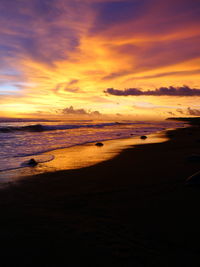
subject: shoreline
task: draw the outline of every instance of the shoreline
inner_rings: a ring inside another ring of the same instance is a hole
[[[26,177],[31,176],[48,173],[53,173],[66,170],[70,170],[83,168],[95,165],[100,163],[104,161],[111,160],[120,153],[124,150],[130,147],[140,144],[158,143],[167,141],[166,133],[168,129],[160,131],[147,135],[148,139],[142,140],[140,137],[140,135],[127,138],[122,138],[103,140],[99,141],[103,143],[102,147],[95,146],[96,142],[90,142],[76,145],[64,148],[56,149],[52,150],[39,154],[27,156],[27,160],[33,158],[33,159],[48,156],[53,158],[52,160],[46,161],[40,163],[36,166],[32,167],[26,166],[8,170],[2,171],[0,173],[0,185],[4,185],[8,182],[15,182],[22,179],[26,179]]]
[[[185,186],[185,180],[200,169],[199,161],[190,161],[190,156],[200,154],[200,126],[195,126],[167,131],[168,142],[140,145],[125,149],[113,159],[85,168],[42,174],[10,184],[10,186],[0,191],[0,204],[2,218],[0,222],[0,230],[3,259],[8,266],[67,266],[78,267],[84,264],[88,266],[137,266],[155,266],[199,266],[200,241],[200,220],[198,212],[200,200],[199,186]]]

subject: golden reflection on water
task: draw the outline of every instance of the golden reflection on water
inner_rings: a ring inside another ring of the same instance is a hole
[[[62,170],[77,169],[94,165],[100,162],[108,160],[112,158],[118,154],[124,149],[132,146],[140,144],[157,143],[163,142],[168,140],[165,134],[160,133],[158,134],[152,134],[145,140],[141,140],[139,136],[127,139],[120,139],[105,141],[101,142],[105,145],[100,147],[95,145],[95,143],[90,143],[52,151],[43,154],[50,155],[48,154],[54,155],[54,159],[52,161],[41,163],[34,167],[30,167],[22,168],[10,171],[7,171],[0,173],[0,182],[6,182],[15,181],[25,176],[30,176],[38,174],[57,171]]]

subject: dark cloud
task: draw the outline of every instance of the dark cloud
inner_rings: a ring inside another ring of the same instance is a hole
[[[134,96],[138,95],[142,95],[144,93],[139,89],[135,88],[131,88],[122,90],[120,90],[112,88],[108,88],[103,92],[105,93],[118,96],[123,96],[136,95]]]
[[[122,90],[115,89],[113,88],[109,88],[104,91],[105,93],[118,96],[200,96],[200,89],[190,88],[189,86],[175,87],[172,86],[168,87],[161,87],[157,89],[153,90],[142,91],[141,89],[135,88],[130,88]]]
[[[64,109],[62,111],[63,114],[76,114],[81,115],[85,115],[88,113],[83,109],[74,109],[73,106],[68,107],[70,108],[67,107]]]
[[[80,108],[82,109],[74,109],[74,107],[72,106],[68,107],[67,107],[63,109],[62,108],[62,113],[68,115],[83,115],[98,116],[102,114],[98,111],[90,111],[90,110],[88,111],[84,109]]]
[[[187,111],[188,115],[196,116],[200,116],[200,110],[198,109],[193,109],[189,107],[188,107]]]
[[[171,112],[168,112],[166,113],[172,116],[175,116],[175,113],[174,113],[170,111]]]
[[[176,110],[179,114],[184,115],[196,116],[200,116],[200,109],[196,109],[189,107],[186,109],[178,109]]]
[[[90,115],[98,116],[102,114],[98,111],[93,111],[89,112],[89,116]]]
[[[180,109],[175,110],[179,113],[182,114],[184,114],[184,111],[183,110],[179,108]]]

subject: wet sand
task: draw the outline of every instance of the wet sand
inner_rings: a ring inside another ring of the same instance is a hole
[[[96,146],[95,143],[88,143],[81,145],[74,146],[50,151],[39,155],[26,157],[25,163],[23,165],[24,158],[21,164],[19,162],[19,168],[0,172],[0,187],[5,186],[6,183],[15,182],[25,179],[30,179],[27,177],[51,172],[56,172],[62,170],[67,170],[78,169],[87,167],[112,159],[120,153],[125,149],[139,144],[158,143],[167,141],[168,139],[163,131],[152,134],[148,135],[147,139],[143,140],[138,136],[134,136],[130,138],[123,139],[119,139],[103,141],[103,146]],[[33,167],[20,167],[22,166],[28,166],[27,162],[33,159],[39,163]],[[40,163],[40,161],[51,158],[46,161]]]
[[[199,214],[200,194],[200,187],[196,185],[186,187],[185,180],[192,174],[200,170],[200,161],[191,159],[192,155],[200,154],[200,132],[199,123],[189,128],[183,128],[167,132],[169,140],[163,143],[140,145],[128,148],[112,159],[93,166],[77,169],[37,175],[13,184],[0,191],[0,214],[1,258],[2,266],[137,266],[200,266],[200,218]]]

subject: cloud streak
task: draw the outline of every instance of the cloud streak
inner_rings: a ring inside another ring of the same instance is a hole
[[[130,88],[122,90],[115,89],[113,88],[109,88],[104,91],[107,94],[118,96],[179,96],[200,96],[200,89],[191,88],[187,86],[177,87],[169,86],[171,87],[161,87],[155,90],[151,90],[143,91],[141,89],[135,88]]]
[[[141,76],[142,77],[137,76],[129,79],[130,80],[138,80],[151,79],[164,77],[175,76],[188,76],[193,75],[200,74],[200,69],[195,69],[197,70],[185,71],[176,71],[172,72],[168,71],[170,72],[159,73],[151,75]],[[117,77],[117,74],[116,75]]]

